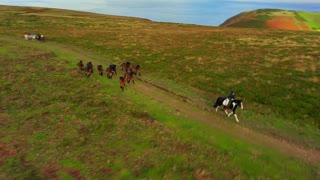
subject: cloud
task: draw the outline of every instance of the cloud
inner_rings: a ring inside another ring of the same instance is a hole
[[[299,4],[308,3],[320,3],[320,0],[1,0],[2,4],[12,5],[31,6],[54,7],[59,8],[81,10],[99,8],[103,7],[108,8],[143,8],[148,7],[152,8],[165,7],[175,7],[179,8],[178,6],[194,5],[203,4],[215,4],[220,5],[218,4],[247,3],[301,3]]]

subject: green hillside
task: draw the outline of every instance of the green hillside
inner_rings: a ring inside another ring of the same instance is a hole
[[[254,11],[244,12],[230,18],[220,25],[222,27],[233,27],[256,28],[268,28],[273,29],[294,30],[319,30],[320,24],[320,12],[312,12],[292,11],[288,10],[270,9],[260,9]]]
[[[0,179],[312,179],[320,177],[320,124],[318,103],[320,95],[319,76],[320,37],[316,31],[277,31],[234,28],[222,28],[169,23],[158,23],[144,19],[105,15],[57,9],[0,6],[0,62],[1,66],[0,95]],[[241,123],[236,123],[234,117],[226,117],[223,111],[215,112],[211,105],[218,96],[225,96],[232,90],[237,92],[236,97],[244,100],[244,109],[236,110]],[[124,74],[119,65],[126,61],[142,66],[142,76],[136,76],[135,84],[127,84],[122,93],[118,79]],[[100,64],[106,67],[112,63],[117,64],[119,74],[111,79],[97,75],[96,66]],[[75,65],[80,61],[93,62],[95,70],[89,78]],[[23,39],[24,32],[44,34],[46,42]]]
[[[310,29],[315,30],[320,30],[320,13],[318,12],[297,12],[298,15],[303,18],[303,19],[306,23]]]

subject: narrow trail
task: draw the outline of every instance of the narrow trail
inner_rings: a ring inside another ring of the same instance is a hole
[[[161,86],[150,80],[146,79],[143,77],[137,77],[136,84],[129,87],[140,92],[153,99],[174,108],[182,114],[183,114],[205,124],[214,129],[218,129],[225,133],[242,140],[255,144],[260,145],[305,161],[307,163],[319,166],[320,164],[320,149],[308,149],[301,145],[294,144],[283,139],[278,139],[274,137],[259,133],[251,129],[241,126],[242,117],[239,117],[240,121],[240,125],[236,123],[234,117],[227,119],[223,113],[212,111],[212,107],[197,103],[191,99],[184,97]],[[31,45],[41,49],[62,52],[72,57],[79,59],[95,59],[94,62],[103,62],[102,57],[98,57],[92,54],[84,53],[80,53],[79,49],[67,48],[63,45],[55,43],[46,42],[44,46],[37,44],[33,45],[20,39],[8,37],[0,37],[0,40],[17,43],[23,46]],[[1,119],[1,112],[0,117]]]
[[[196,105],[192,103],[188,100],[184,99],[180,96],[168,91],[163,87],[161,87],[143,78],[138,78],[139,80],[133,87],[147,96],[152,98],[162,103],[164,103],[174,108],[178,111],[185,115],[201,122],[215,129],[219,129],[225,133],[235,137],[249,142],[255,144],[261,145],[302,160],[308,163],[315,165],[320,165],[320,151],[315,149],[308,149],[304,147],[291,143],[287,141],[262,134],[242,126],[241,125],[241,117],[239,117],[240,121],[240,125],[236,123],[234,117],[230,117],[227,119],[224,114],[225,113],[212,111],[212,108],[208,107],[203,107],[203,105]]]

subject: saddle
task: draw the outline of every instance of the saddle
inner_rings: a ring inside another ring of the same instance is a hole
[[[222,105],[227,106],[229,105],[230,100],[231,99],[227,98],[222,102]]]

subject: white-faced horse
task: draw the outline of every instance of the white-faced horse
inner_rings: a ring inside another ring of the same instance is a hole
[[[27,40],[34,40],[45,41],[44,35],[37,34],[25,32],[24,34],[24,38]]]
[[[31,34],[26,32],[24,34],[25,39],[28,40],[35,40],[36,39],[36,35],[35,34]]]
[[[221,105],[225,106],[224,107],[224,111],[228,117],[232,115],[233,113],[234,115],[234,116],[237,122],[239,122],[239,120],[237,116],[236,111],[237,107],[240,106],[242,110],[243,108],[243,104],[242,100],[231,100],[228,104],[227,106],[223,105],[224,99],[225,101],[226,97],[221,97],[217,98],[216,102],[213,107],[216,108],[216,112]],[[227,112],[227,108],[231,109],[233,111],[230,113]]]

